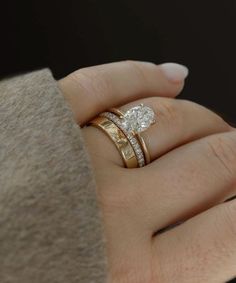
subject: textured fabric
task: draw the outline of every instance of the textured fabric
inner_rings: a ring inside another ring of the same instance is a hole
[[[45,69],[0,81],[0,225],[0,282],[38,283],[71,282],[84,283],[91,282],[102,283],[106,282],[107,266],[105,241],[102,218],[96,197],[96,185],[90,161],[79,126],[75,122],[71,111],[49,70]]]

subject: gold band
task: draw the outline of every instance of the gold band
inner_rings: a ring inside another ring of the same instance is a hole
[[[137,138],[137,139],[142,149],[143,153],[145,157],[145,164],[149,164],[151,162],[151,158],[147,147],[143,137],[142,137],[140,133],[137,133],[133,135]],[[111,111],[110,112],[115,114],[120,118],[121,118],[125,115],[124,114],[120,109],[115,108],[111,108],[107,111]]]
[[[114,114],[115,114],[120,118],[122,118],[124,115],[124,113],[120,110],[116,108],[111,108],[109,109],[108,110],[108,111]]]
[[[91,125],[101,129],[115,144],[123,160],[125,167],[130,168],[136,168],[138,167],[138,163],[137,158],[133,149],[129,141],[125,135],[113,122],[108,119],[104,117],[97,117],[93,119],[93,120],[88,123],[88,125]]]
[[[151,161],[150,155],[145,142],[143,136],[142,138],[141,134],[137,134],[135,135],[139,142],[144,154],[145,158],[145,164],[149,164]]]

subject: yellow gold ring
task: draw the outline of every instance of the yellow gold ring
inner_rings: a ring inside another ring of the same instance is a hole
[[[137,168],[138,166],[138,161],[136,155],[132,146],[127,138],[123,132],[117,125],[107,118],[105,117],[98,116],[92,120],[88,123],[88,126],[91,125],[101,129],[114,143],[122,157],[125,167],[130,168]]]

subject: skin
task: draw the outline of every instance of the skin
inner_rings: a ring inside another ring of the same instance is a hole
[[[91,67],[83,68],[69,75],[58,82],[59,86],[72,110],[76,121],[81,127],[96,179],[98,202],[102,212],[107,242],[107,251],[109,267],[109,283],[167,283],[171,282],[192,283],[197,282],[220,283],[225,282],[236,276],[236,200],[225,201],[236,195],[236,130],[227,124],[223,119],[204,107],[189,101],[175,99],[184,86],[184,81],[171,81],[166,78],[160,66],[151,63],[128,60]],[[151,154],[152,163],[142,168],[128,169],[123,167],[123,163],[119,153],[109,138],[100,130],[94,127],[84,127],[89,120],[111,107],[117,107],[124,110],[141,102],[152,107],[157,114],[157,123],[142,133]],[[174,225],[172,229],[165,229],[170,225]],[[173,224],[184,222],[179,225]]]

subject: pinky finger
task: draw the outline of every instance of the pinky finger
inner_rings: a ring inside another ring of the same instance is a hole
[[[187,282],[196,283],[202,282],[213,283],[223,283],[236,277],[236,198],[231,201],[225,202],[197,215],[178,226],[161,234],[158,234],[153,238],[154,268],[158,282],[179,282],[183,283]]]

